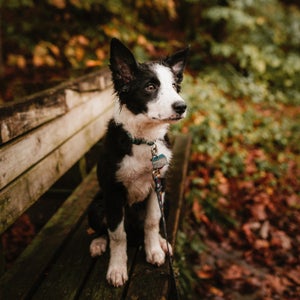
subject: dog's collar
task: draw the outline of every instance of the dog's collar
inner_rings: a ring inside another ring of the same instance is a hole
[[[153,146],[155,143],[155,141],[149,141],[145,139],[141,138],[137,138],[133,137],[130,133],[126,131],[126,133],[132,143],[132,144],[139,145],[144,144],[149,146]]]

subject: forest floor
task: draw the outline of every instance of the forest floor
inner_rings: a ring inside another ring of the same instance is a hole
[[[179,254],[185,253],[188,261],[184,268],[194,270],[190,275],[183,272],[183,276],[194,278],[195,295],[190,295],[190,299],[267,300],[300,300],[300,177],[299,134],[300,108],[294,105],[262,103],[258,105],[245,100],[236,101],[227,95],[221,110],[215,104],[217,97],[208,98],[206,104],[199,104],[200,89],[205,88],[198,82],[194,82],[200,87],[193,90],[191,86],[184,87],[196,94],[192,103],[192,114],[183,126],[182,131],[192,133],[194,143],[190,161],[186,192],[186,207],[181,236],[179,235]],[[215,156],[199,147],[209,145],[209,139],[212,135],[214,125],[217,129],[216,135],[226,132],[225,138],[219,140],[222,150]],[[240,131],[232,131],[231,135],[226,134],[235,126],[240,126]],[[248,139],[255,133],[256,139],[255,143],[249,143]],[[254,113],[252,117],[248,115],[252,109]],[[227,122],[223,122],[229,112]],[[284,127],[285,120],[290,124]],[[278,140],[273,139],[278,133]],[[208,134],[202,134],[206,129]],[[286,143],[280,144],[286,138]],[[218,123],[219,116],[222,122]]]

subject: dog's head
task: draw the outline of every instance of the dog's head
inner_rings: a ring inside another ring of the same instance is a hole
[[[111,42],[110,65],[114,87],[119,99],[121,106],[125,105],[128,110],[135,114],[142,114],[152,121],[157,122],[171,123],[181,119],[186,115],[186,104],[179,94],[180,88],[180,84],[183,78],[183,72],[186,64],[189,48],[180,51],[158,62],[138,63],[134,57],[131,51],[118,40],[114,38]]]

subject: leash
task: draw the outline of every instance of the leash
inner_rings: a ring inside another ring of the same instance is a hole
[[[167,244],[167,258],[169,267],[170,275],[170,284],[169,291],[173,292],[172,296],[172,300],[178,300],[180,299],[177,285],[175,275],[172,258],[169,247],[167,229],[165,217],[162,197],[163,191],[163,187],[161,175],[160,171],[164,166],[168,164],[168,160],[164,154],[158,154],[157,146],[154,141],[149,141],[142,138],[137,138],[133,137],[130,133],[126,131],[127,136],[133,144],[138,145],[144,144],[150,146],[151,146],[151,152],[152,156],[151,160],[153,169],[152,173],[153,181],[154,179],[155,190],[160,210],[162,219],[163,229],[164,236]]]
[[[170,290],[175,293],[172,299],[179,300],[179,294],[174,271],[173,262],[169,247],[167,229],[165,217],[162,197],[163,191],[163,187],[160,169],[168,163],[167,158],[162,154],[158,155],[157,148],[156,144],[154,143],[151,148],[152,160],[151,158],[153,169],[152,174],[155,186],[155,190],[161,214],[163,228],[163,232],[166,240],[167,248],[167,257],[171,277],[170,284]]]

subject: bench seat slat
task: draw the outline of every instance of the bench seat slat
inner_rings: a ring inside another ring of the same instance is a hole
[[[76,231],[69,239],[65,247],[61,249],[58,257],[51,264],[48,268],[42,282],[33,295],[32,300],[37,299],[49,300],[54,299],[65,300],[74,299],[80,291],[80,288],[86,276],[89,272],[93,264],[93,262],[89,254],[89,249],[90,237],[86,232],[88,227],[87,218],[85,218]]]
[[[96,258],[96,262],[91,273],[87,279],[85,284],[79,297],[80,300],[91,300],[89,299],[97,300],[101,300],[105,299],[110,300],[124,299],[126,295],[127,285],[120,287],[116,288],[108,284],[106,277],[107,267],[108,269],[109,252],[106,250],[105,254],[100,257]],[[135,247],[129,247],[127,251],[128,259],[127,267],[130,275],[131,269],[135,263],[136,252],[139,250]]]
[[[12,268],[4,274],[0,281],[0,299],[23,299],[29,294],[34,286],[38,282],[53,259],[57,256],[62,244],[68,236],[77,226],[77,222],[81,219],[87,208],[99,191],[99,186],[97,180],[95,167],[92,172],[86,177],[82,183],[64,203],[61,207],[45,226],[23,253],[21,257],[17,260]]]

